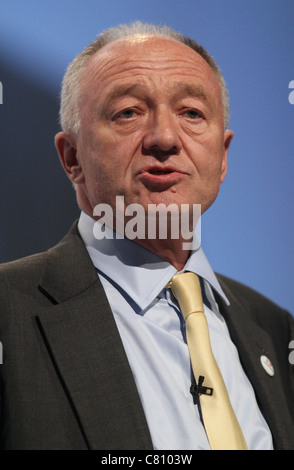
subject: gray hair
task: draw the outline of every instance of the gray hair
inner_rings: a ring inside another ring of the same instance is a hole
[[[220,86],[222,97],[224,126],[227,127],[229,119],[229,106],[228,93],[224,79],[220,70],[214,60],[202,46],[192,39],[177,32],[166,26],[160,26],[149,24],[144,24],[138,21],[127,25],[121,25],[110,28],[104,31],[79,54],[69,65],[63,79],[61,92],[60,121],[61,126],[64,131],[70,131],[74,133],[78,131],[80,123],[79,110],[79,99],[81,78],[90,58],[99,50],[106,45],[119,39],[130,37],[136,35],[145,35],[161,37],[175,40],[188,46],[198,53],[208,64],[215,74]]]

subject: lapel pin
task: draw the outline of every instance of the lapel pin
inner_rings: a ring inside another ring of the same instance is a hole
[[[263,355],[262,354],[260,358],[261,364],[262,366],[269,376],[274,376],[274,368],[271,362],[267,356]]]

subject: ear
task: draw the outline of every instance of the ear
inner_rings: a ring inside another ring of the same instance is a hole
[[[224,182],[227,171],[227,160],[228,150],[231,142],[233,138],[233,131],[229,130],[225,130],[224,135],[224,142],[223,157],[221,171],[221,183],[223,183]]]
[[[82,169],[77,154],[77,149],[76,138],[71,133],[67,132],[59,132],[55,137],[55,145],[62,165],[69,179],[75,184],[79,184],[84,182],[84,177]]]

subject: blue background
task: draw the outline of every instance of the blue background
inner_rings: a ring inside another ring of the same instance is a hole
[[[294,134],[293,130],[294,108],[289,101],[289,82],[294,79],[294,0],[150,0],[146,1],[132,0],[47,0],[1,0],[0,5],[0,80],[3,85],[3,102],[0,106],[0,146],[1,150],[0,201],[1,230],[0,235],[0,261],[8,261],[49,247],[62,237],[78,214],[73,191],[61,169],[53,143],[54,134],[58,131],[58,97],[61,79],[68,63],[103,29],[121,23],[137,20],[166,24],[195,39],[208,49],[222,70],[230,92],[231,114],[230,127],[235,134],[229,153],[229,171],[216,203],[202,218],[202,245],[214,269],[252,286],[294,314],[293,281],[293,210]]]

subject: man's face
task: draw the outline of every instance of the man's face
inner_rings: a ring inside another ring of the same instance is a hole
[[[100,203],[109,203],[114,209],[116,196],[124,196],[125,204],[139,203],[147,210],[149,204],[202,204],[202,213],[214,202],[226,173],[228,147],[232,137],[232,131],[224,131],[221,91],[214,73],[204,59],[187,46],[169,39],[150,37],[135,37],[113,42],[99,51],[91,58],[83,76],[80,101],[80,127],[76,137],[70,139],[71,144],[70,156],[75,155],[76,161],[75,171],[69,176],[76,184],[78,199],[83,209],[92,215],[94,207]]]

